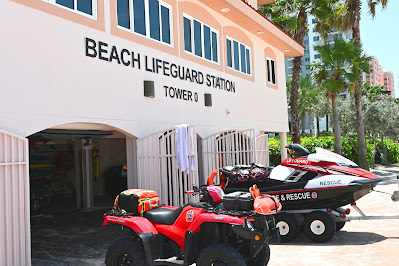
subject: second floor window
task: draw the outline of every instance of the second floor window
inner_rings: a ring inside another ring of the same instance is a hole
[[[94,18],[96,19],[97,15],[97,0],[43,0],[43,1],[68,9],[72,10],[77,13]]]
[[[273,59],[267,58],[267,76],[268,82],[275,85],[276,83],[276,78],[275,65],[275,61]]]
[[[117,10],[118,26],[136,33],[167,44],[172,45],[172,8],[167,4],[158,0],[117,0]]]
[[[227,63],[228,67],[246,74],[251,75],[251,51],[249,47],[235,40],[228,36],[226,36],[226,44],[227,50],[226,48],[227,56]]]
[[[184,14],[183,18],[184,36],[184,50],[189,53],[216,63],[220,62],[219,61],[219,48],[218,43],[219,33],[218,31],[203,23],[185,14]]]

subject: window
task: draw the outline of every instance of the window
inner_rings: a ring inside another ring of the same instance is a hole
[[[69,9],[79,14],[90,17],[96,19],[97,17],[97,0],[42,0],[49,3],[55,5],[68,9]]]
[[[319,21],[315,18],[313,18],[312,21],[313,24],[317,23]]]
[[[307,56],[305,59],[305,62],[309,62],[310,60]]]
[[[267,76],[268,82],[275,85],[276,83],[276,78],[275,65],[275,61],[273,59],[267,58]]]
[[[313,41],[319,41],[320,37],[318,36],[314,36],[313,39]]]
[[[228,36],[226,36],[227,58],[227,63],[228,67],[237,71],[239,71],[245,74],[251,75],[251,49],[247,46],[235,40]]]
[[[306,66],[306,70],[310,70],[310,66]]]
[[[183,16],[184,38],[184,50],[189,53],[213,62],[218,63],[219,61],[219,47],[218,40],[219,32],[211,27],[185,14]]]
[[[316,59],[320,58],[320,54],[315,54],[317,55],[314,55],[315,60]]]
[[[304,52],[306,53],[304,54],[306,54],[310,53],[309,52],[308,48],[307,50],[306,48]]]
[[[305,40],[304,43],[304,45],[308,45],[309,44],[309,40]]]
[[[170,45],[172,45],[172,8],[167,4],[158,0],[117,0],[117,12],[118,26],[129,31],[139,34],[157,41]]]

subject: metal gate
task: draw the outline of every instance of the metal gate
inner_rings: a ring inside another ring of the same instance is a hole
[[[206,178],[212,171],[221,167],[232,165],[249,164],[256,161],[255,146],[255,130],[252,129],[240,131],[236,130],[230,130],[217,133],[203,139],[202,142],[203,171]],[[217,174],[215,182],[219,182],[218,176]]]
[[[0,202],[2,206],[0,209],[0,265],[31,265],[30,220],[30,194],[29,190],[28,139],[0,130]]]
[[[256,138],[256,162],[265,166],[269,166],[269,151],[268,134],[264,134],[257,137]]]
[[[192,186],[199,186],[196,132],[195,126],[190,125],[186,128],[193,138],[188,138],[188,146],[193,145],[194,149],[188,155],[190,159],[190,170],[193,163],[195,171],[189,170],[190,172],[182,171],[176,167],[176,133],[175,128],[160,131],[137,140],[138,172],[138,187],[157,191],[160,195],[162,203],[174,206],[179,206],[193,199],[186,195],[184,191],[192,190]]]

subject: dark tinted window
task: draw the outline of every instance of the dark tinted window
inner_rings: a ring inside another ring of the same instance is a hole
[[[239,46],[237,41],[233,41],[233,45],[234,57],[234,68],[239,71]]]
[[[134,16],[134,31],[137,33],[144,35],[146,35],[145,13],[145,11],[144,0],[133,0]]]
[[[227,63],[229,67],[232,67],[232,55],[231,46],[231,42],[228,38],[226,41],[227,43],[226,42],[227,48]]]
[[[272,83],[274,84],[276,83],[275,74],[275,63],[272,59],[271,61],[271,67]]]
[[[251,66],[250,61],[251,63],[250,53],[249,49],[246,49],[246,53],[247,69],[247,74],[251,74],[251,68],[250,64]]]
[[[56,0],[56,3],[65,7],[69,8],[74,9],[74,0]]]
[[[267,60],[267,70],[268,82],[271,82],[271,71],[270,60]]]
[[[117,9],[118,25],[126,28],[130,29],[130,25],[129,8],[129,0],[118,0],[117,3]]]
[[[170,20],[169,9],[163,6],[161,6],[161,10],[162,28],[162,41],[166,43],[170,44]]]
[[[244,73],[246,73],[246,53],[245,49],[246,50],[244,45],[242,44],[240,44],[240,50],[241,66],[241,71]]]
[[[159,9],[159,1],[157,0],[149,0],[149,9],[150,29],[150,37],[152,38],[160,41],[160,28]]]
[[[212,32],[212,60],[216,62],[218,62],[218,58],[217,43],[218,45],[217,34],[215,32]]]
[[[184,44],[185,50],[190,52],[192,51],[191,38],[191,21],[188,19],[184,17]]]
[[[201,56],[202,56],[202,44],[201,27],[201,23],[197,22],[199,21],[194,20],[194,51],[196,55]]]
[[[92,9],[93,11],[92,4],[92,0],[78,0],[77,3],[77,9],[80,11],[89,15],[92,15]]]
[[[204,34],[204,55],[206,59],[211,60],[211,32],[209,27],[205,25],[203,26]]]

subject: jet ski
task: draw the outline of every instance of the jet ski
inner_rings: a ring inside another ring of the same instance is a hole
[[[221,186],[227,194],[236,191],[248,191],[248,188],[256,184],[260,190],[261,194],[275,195],[282,204],[284,211],[291,210],[316,209],[335,209],[354,202],[370,192],[381,180],[378,176],[367,171],[361,168],[355,163],[347,159],[340,155],[322,148],[316,148],[316,153],[311,154],[309,151],[299,144],[291,144],[286,147],[291,150],[292,158],[288,158],[282,162],[282,164],[273,168],[263,166],[258,164],[230,166],[221,168],[219,170]],[[214,182],[211,176],[208,180],[208,185]]]

